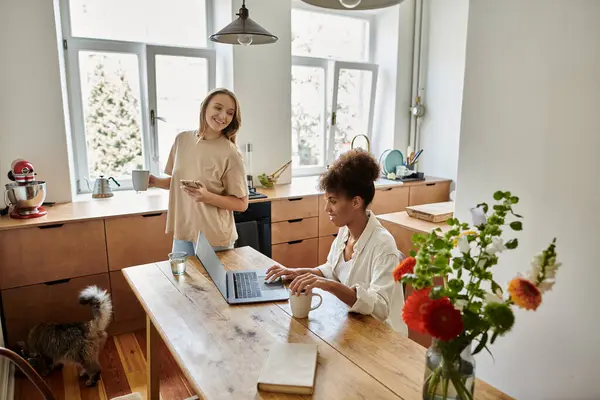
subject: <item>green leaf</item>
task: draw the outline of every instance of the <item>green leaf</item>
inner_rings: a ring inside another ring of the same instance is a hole
[[[433,245],[436,250],[440,250],[444,248],[446,244],[445,241],[439,238],[438,238],[434,241]]]
[[[503,199],[504,197],[504,193],[501,191],[496,191],[493,196],[494,199],[498,201]]]
[[[515,213],[513,211],[512,213],[513,215],[518,218],[523,218],[523,216]]]
[[[509,240],[506,244],[507,249],[516,249],[518,245],[518,239],[514,238],[516,239],[513,239]]]
[[[491,286],[492,290],[494,293],[498,290],[502,293],[503,292],[501,286],[496,282],[492,280],[491,282]]]
[[[484,332],[477,347],[475,349],[472,354],[474,355],[480,352],[486,346],[488,338],[488,333],[486,332]]]
[[[416,251],[412,249],[409,251],[409,255],[412,257],[415,257],[417,253],[416,252]]]
[[[519,198],[516,196],[511,196],[510,199],[511,203],[516,204],[519,202]]]
[[[489,209],[489,205],[488,207],[487,203],[480,203],[478,204],[477,204],[476,208],[482,207],[485,214],[486,213],[487,213]]]
[[[522,222],[518,221],[513,221],[515,222],[510,223],[510,227],[514,230],[517,231],[521,231],[522,229]]]
[[[457,292],[459,292],[463,289],[464,285],[464,283],[462,280],[456,279],[452,279],[448,281],[448,287]]]

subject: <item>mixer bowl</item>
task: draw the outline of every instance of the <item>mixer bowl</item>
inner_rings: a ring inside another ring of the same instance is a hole
[[[10,183],[5,185],[7,198],[11,205],[15,206],[20,209],[35,208],[40,207],[46,199],[46,181],[32,181],[26,184]]]

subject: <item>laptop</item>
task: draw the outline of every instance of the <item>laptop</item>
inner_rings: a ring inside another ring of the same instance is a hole
[[[225,267],[202,232],[200,232],[196,243],[195,254],[208,273],[211,279],[226,301],[230,304],[242,304],[289,300],[289,293],[281,279],[268,284],[265,280],[266,275],[265,271],[247,270],[249,271],[227,271]]]

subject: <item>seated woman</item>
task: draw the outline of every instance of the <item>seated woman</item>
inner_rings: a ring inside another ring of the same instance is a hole
[[[317,288],[330,292],[351,307],[349,311],[372,316],[387,323],[397,332],[407,335],[407,328],[401,316],[404,301],[402,285],[393,280],[393,270],[404,257],[398,250],[391,234],[381,226],[375,215],[367,208],[374,198],[375,192],[374,182],[380,175],[380,169],[377,161],[369,153],[362,150],[350,150],[339,157],[320,178],[320,189],[326,193],[326,210],[331,220],[340,230],[330,249],[326,263],[316,268],[302,268],[292,269],[280,266],[274,266],[268,269],[266,279],[270,281],[278,278],[293,279],[289,287],[292,294]]]

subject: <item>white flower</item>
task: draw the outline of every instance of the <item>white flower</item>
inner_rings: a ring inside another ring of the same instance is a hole
[[[484,225],[487,221],[487,218],[482,208],[480,207],[475,207],[470,209],[472,217],[473,225],[476,226]]]
[[[457,299],[454,305],[457,310],[462,311],[463,311],[464,307],[468,304],[468,301],[463,299]]]
[[[468,241],[468,237],[465,235],[460,237],[457,240],[457,244],[459,249],[462,253],[466,253],[469,252],[470,248],[470,245]]]
[[[485,252],[491,255],[501,252],[506,249],[506,247],[502,238],[498,238],[494,237],[496,238],[492,238],[492,243],[487,246]]]
[[[486,293],[485,298],[486,303],[500,303],[504,302],[504,301],[502,297],[502,293],[500,289],[497,289],[495,293]]]

